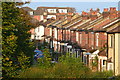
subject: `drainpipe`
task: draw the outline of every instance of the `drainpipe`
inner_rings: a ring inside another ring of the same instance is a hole
[[[57,53],[58,51],[58,27],[57,29]]]
[[[108,60],[108,32],[107,34],[107,56],[106,54]],[[106,62],[106,71],[108,66],[108,64],[107,66],[108,62]]]
[[[63,26],[62,28],[62,43],[63,41]],[[64,50],[63,44],[62,47],[62,54]]]
[[[44,28],[44,50],[45,48],[45,26]]]

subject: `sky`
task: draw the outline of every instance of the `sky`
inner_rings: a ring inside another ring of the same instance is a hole
[[[120,0],[23,0],[21,1],[25,1],[38,2],[116,2],[120,1]]]
[[[92,7],[95,11],[96,8],[99,8],[101,12],[102,12],[104,8],[114,7],[118,8],[118,1],[114,2],[116,1],[112,2],[86,2],[88,1],[84,2],[55,2],[57,1],[53,2],[43,2],[37,1],[39,2],[32,2],[29,4],[24,5],[23,7],[26,7],[27,6],[35,10],[36,8],[41,6],[48,7],[71,7],[75,8],[78,13],[81,13],[83,11],[87,11],[91,9]]]

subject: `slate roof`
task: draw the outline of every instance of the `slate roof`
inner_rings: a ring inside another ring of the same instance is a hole
[[[22,7],[23,10],[28,11],[35,11],[29,7]]]
[[[107,54],[106,49],[103,50],[98,53],[99,56],[106,56],[106,52]]]
[[[47,21],[43,22],[45,21],[41,21],[40,24],[40,25],[44,25],[42,26],[47,27],[47,23],[48,24],[54,21],[56,19],[49,18],[51,19],[47,19]]]

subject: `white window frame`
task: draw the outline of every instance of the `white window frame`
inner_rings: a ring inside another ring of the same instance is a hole
[[[80,32],[80,45],[82,42],[82,34]]]

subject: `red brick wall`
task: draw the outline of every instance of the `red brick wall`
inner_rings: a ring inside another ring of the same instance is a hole
[[[105,43],[107,43],[107,35],[104,33],[100,32],[99,35],[99,47],[101,48],[105,46]]]
[[[58,40],[62,40],[62,30],[59,29],[58,32]]]
[[[50,36],[50,29],[46,27],[45,30],[45,35]]]
[[[66,30],[66,39],[67,41],[70,40],[70,34],[69,30]]]
[[[85,48],[86,42],[86,33],[84,32],[82,32],[82,41],[81,45],[84,49]]]
[[[75,43],[76,41],[76,32],[75,31],[71,31],[71,35],[70,33],[71,37],[71,41]]]

